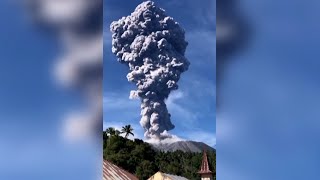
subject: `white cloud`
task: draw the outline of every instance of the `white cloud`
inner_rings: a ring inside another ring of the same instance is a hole
[[[111,52],[112,42],[112,35],[109,29],[110,28],[104,28],[103,36],[104,48],[105,49]]]
[[[129,99],[129,94],[126,92],[122,93],[105,93],[103,100],[104,110],[110,111],[110,110],[114,111],[115,110],[126,110],[130,111],[130,109],[136,110],[138,106],[140,109],[140,101],[138,100]]]
[[[101,6],[101,1],[97,0],[89,0],[91,1],[83,0],[28,0],[26,5],[33,5],[37,7],[33,9],[34,13],[38,16],[37,18],[47,23],[60,27],[60,28],[80,23],[85,19],[88,14],[97,9],[97,7]]]
[[[190,124],[195,123],[193,122],[197,120],[197,114],[188,109],[184,106],[182,105],[178,102],[177,101],[181,99],[187,100],[185,93],[180,90],[179,90],[171,92],[171,93],[166,101],[167,106],[170,114],[171,111],[172,118],[179,119],[183,119],[184,122],[183,123],[179,123],[183,125],[187,123],[188,125],[185,126],[190,126]]]
[[[86,70],[93,67],[98,67],[102,66],[103,46],[103,40],[101,37],[102,34],[100,33],[93,36],[81,37],[75,36],[71,33],[66,33],[63,37],[63,41],[66,48],[65,49],[66,51],[62,55],[56,62],[54,69],[54,74],[59,83],[67,87],[73,86],[76,84],[83,83],[83,75]],[[100,83],[100,79],[96,77],[96,81]],[[96,68],[97,70],[101,70]]]
[[[80,142],[89,141],[96,137],[97,136],[93,136],[97,133],[92,132],[96,130],[91,126],[95,125],[92,122],[93,116],[92,118],[92,113],[88,113],[82,112],[83,113],[77,112],[75,113],[68,114],[67,118],[65,118],[65,122],[64,120],[62,126],[62,131],[63,140],[64,140],[71,143],[76,142]]]
[[[103,129],[105,129],[109,127],[113,127],[118,130],[121,130],[122,127],[129,124],[133,127],[135,136],[133,137],[128,137],[131,138],[137,138],[142,139],[143,137],[144,131],[140,125],[139,123],[140,117],[140,101],[138,100],[133,100],[129,99],[129,95],[127,91],[120,91],[122,92],[113,93],[109,93],[105,92],[104,95],[103,102],[104,114]]]
[[[213,100],[215,100],[216,96],[216,88],[215,81],[214,79],[210,79],[207,77],[200,76],[195,74],[193,74],[188,76],[188,81],[186,81],[183,87],[180,88],[184,89],[188,89],[191,92],[197,92],[193,94],[193,97],[198,97],[202,99],[203,100],[208,100],[207,98],[211,98]],[[201,94],[197,91],[201,90]],[[214,73],[214,71],[211,72]],[[208,97],[206,98],[204,97]]]

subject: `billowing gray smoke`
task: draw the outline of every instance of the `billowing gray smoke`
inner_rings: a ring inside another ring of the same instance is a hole
[[[130,92],[130,98],[141,98],[141,119],[140,123],[145,130],[145,137],[148,138],[164,139],[171,136],[166,132],[172,130],[174,126],[171,121],[165,102],[172,90],[178,89],[177,81],[178,82],[182,73],[188,69],[190,63],[184,56],[186,48],[188,44],[185,40],[185,32],[173,18],[166,15],[164,10],[158,7],[151,1],[146,1],[139,5],[130,16],[124,17],[119,20],[112,23],[110,27],[112,33],[112,52],[118,57],[118,61],[129,66],[129,72],[127,76],[128,81],[135,83],[138,89]]]
[[[85,107],[72,113],[68,113],[63,122],[63,133],[67,139],[78,140],[86,139],[89,137],[96,137],[101,135],[102,119],[103,115],[102,106],[102,89],[103,67],[102,56],[103,58],[103,20],[103,0],[25,0],[24,2],[34,23],[47,30],[57,37],[62,48],[62,52],[59,58],[55,62],[54,71],[59,84],[81,94],[85,103]]]

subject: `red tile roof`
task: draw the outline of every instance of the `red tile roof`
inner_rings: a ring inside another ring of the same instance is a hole
[[[103,164],[103,180],[138,180],[138,178],[132,174],[131,174],[128,172],[115,165],[108,161],[104,161]]]

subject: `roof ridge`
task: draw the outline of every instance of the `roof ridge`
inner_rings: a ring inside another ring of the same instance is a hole
[[[108,180],[116,177],[117,179],[122,180],[138,180],[138,178],[133,174],[116,165],[109,161],[105,160],[103,160],[103,180]]]

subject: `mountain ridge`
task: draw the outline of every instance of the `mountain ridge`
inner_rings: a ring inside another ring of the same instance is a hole
[[[172,152],[180,150],[184,152],[195,152],[199,153],[205,151],[203,150],[210,151],[214,151],[216,150],[212,147],[202,142],[192,141],[175,141],[177,142],[169,143],[149,143],[155,150],[160,151],[168,152]]]

